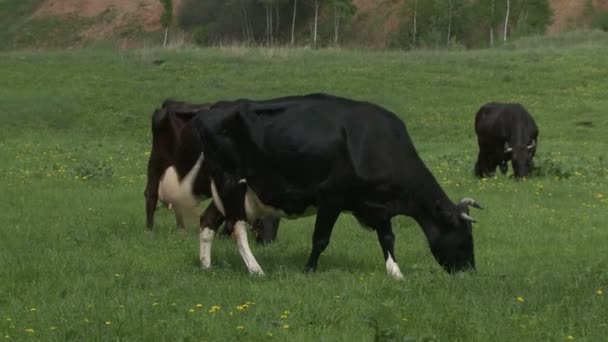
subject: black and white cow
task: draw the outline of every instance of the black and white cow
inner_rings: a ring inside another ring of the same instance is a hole
[[[305,268],[309,273],[316,270],[319,256],[329,243],[333,227],[340,213],[344,211],[351,212],[362,225],[376,231],[384,257],[387,273],[394,278],[404,278],[396,262],[391,217],[401,214],[414,218],[423,230],[435,260],[449,273],[475,268],[472,224],[468,206],[481,207],[470,197],[454,204],[447,196],[419,156],[402,121],[394,114],[374,104],[323,94],[311,94],[263,101],[241,100],[216,104],[196,119],[204,145],[205,165],[211,177],[211,189],[215,205],[234,225],[238,249],[250,273],[262,275],[263,271],[249,249],[246,232],[246,223],[262,217],[282,217],[293,218],[317,213],[312,242],[312,250]],[[201,240],[201,254],[206,262],[210,259],[210,238]],[[213,237],[213,227],[205,228],[201,236]]]
[[[184,102],[169,100],[165,100],[160,108],[155,110],[152,116],[152,145],[147,170],[147,183],[145,191],[147,228],[152,229],[158,200],[165,204],[174,212],[177,228],[181,229],[185,228],[184,217],[197,215],[204,226],[212,226],[218,228],[224,220],[224,216],[210,203],[204,212],[199,208],[200,203],[211,196],[208,178],[201,169],[204,159],[202,155],[202,146],[199,133],[192,120],[199,111],[209,108],[210,104],[192,104]],[[267,243],[275,240],[279,223],[277,219],[256,220],[254,228],[257,243]],[[231,225],[227,224],[226,233],[231,232]]]
[[[528,176],[533,167],[533,158],[536,153],[539,130],[530,113],[520,103],[497,103],[493,102],[482,105],[475,116],[475,129],[478,139],[479,152],[474,171],[476,176],[481,177],[492,176],[497,166],[504,175],[508,169],[508,163],[510,159],[515,176],[519,178]]]

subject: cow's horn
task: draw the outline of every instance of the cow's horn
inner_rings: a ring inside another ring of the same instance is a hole
[[[476,220],[467,214],[466,213],[462,213],[461,212],[460,217],[463,219],[467,221],[473,222],[473,223],[477,222]]]
[[[506,153],[510,153],[512,151],[512,147],[510,147],[508,142],[505,142],[504,148],[505,148],[504,152]]]
[[[474,207],[479,209],[483,209],[483,207],[473,199],[471,198],[463,198],[460,202]]]
[[[532,140],[532,141],[531,145],[528,145],[527,148],[530,149],[531,149],[536,146],[536,140]]]

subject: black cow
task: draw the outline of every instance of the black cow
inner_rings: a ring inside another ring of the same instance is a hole
[[[201,216],[200,221],[202,227],[213,227],[218,228],[224,220],[223,216],[212,203],[202,213],[199,207],[200,202],[211,197],[209,182],[204,180],[206,176],[202,173],[201,166],[203,162],[201,140],[193,119],[198,111],[209,108],[210,104],[192,104],[168,99],[164,101],[161,108],[155,110],[152,116],[152,145],[147,170],[147,183],[145,191],[147,228],[152,229],[158,200],[166,204],[174,213],[178,230],[184,228],[184,216],[188,214]],[[257,242],[265,244],[275,240],[279,223],[278,219],[266,219],[257,221],[253,224]],[[226,224],[225,234],[231,233],[232,224]]]
[[[474,170],[476,176],[481,177],[492,176],[497,166],[504,175],[508,168],[507,163],[510,159],[516,178],[527,177],[533,168],[533,158],[536,153],[539,130],[534,120],[530,114],[520,103],[499,103],[491,102],[483,105],[476,114],[475,121],[475,129],[478,139],[479,153]]]
[[[394,239],[391,223],[391,217],[401,214],[414,218],[423,230],[436,261],[449,273],[475,268],[472,226],[468,206],[481,207],[469,197],[455,204],[449,199],[419,156],[402,121],[394,114],[374,104],[323,94],[285,97],[266,101],[241,100],[218,103],[205,113],[196,117],[204,144],[205,164],[209,171],[214,204],[232,221],[240,253],[250,272],[254,274],[264,274],[247,245],[245,224],[261,217],[300,217],[316,212],[316,219],[312,242],[312,250],[305,268],[309,273],[316,270],[319,256],[329,243],[333,227],[340,213],[345,211],[351,212],[362,225],[376,231],[383,254],[388,274],[399,279],[403,276],[395,260]]]

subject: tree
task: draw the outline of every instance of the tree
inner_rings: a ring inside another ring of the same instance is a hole
[[[169,27],[171,25],[173,16],[173,9],[172,0],[160,0],[164,8],[164,10],[162,14],[160,19],[161,21],[161,25],[165,28],[165,32],[164,37],[163,46],[166,46],[167,39]]]
[[[334,25],[334,43],[337,44],[338,42],[341,19],[352,16],[356,12],[357,8],[353,3],[352,0],[330,0],[331,7],[333,12],[334,20],[333,27]]]
[[[313,48],[316,48],[317,46],[317,35],[318,19],[318,15],[320,4],[320,0],[314,0],[314,21],[313,40]]]
[[[507,4],[506,11],[504,28],[503,43],[506,43],[507,39],[508,25],[510,10],[510,0],[506,0],[506,6]]]
[[[291,44],[293,47],[295,39],[294,36],[295,30],[296,16],[297,4],[297,0],[294,0],[293,5],[293,13],[291,31]]]

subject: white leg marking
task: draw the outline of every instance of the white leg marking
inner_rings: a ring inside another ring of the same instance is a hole
[[[392,257],[389,252],[386,262],[386,265],[387,273],[394,278],[398,280],[400,280],[404,278],[404,277],[399,268],[399,267]]]
[[[213,202],[217,209],[221,212],[223,216],[225,216],[225,212],[224,208],[223,203],[217,191],[214,180],[212,178],[211,183],[211,190],[212,194]]]
[[[202,269],[209,269],[211,265],[211,250],[212,242],[215,236],[215,232],[207,227],[204,227],[201,231],[199,236],[200,238],[200,263]]]
[[[235,223],[234,228],[234,232],[236,239],[238,249],[248,269],[251,274],[260,275],[264,275],[263,270],[257,262],[250,249],[248,242],[246,227],[246,223],[240,220]]]

